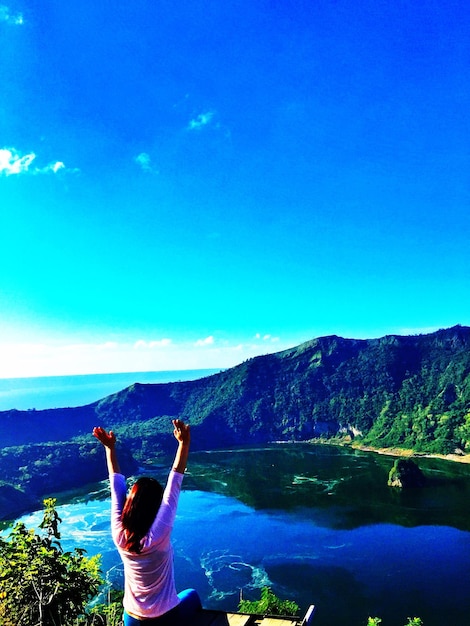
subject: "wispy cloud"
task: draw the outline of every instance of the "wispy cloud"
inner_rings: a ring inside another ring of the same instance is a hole
[[[262,340],[263,342],[276,343],[280,341],[280,337],[269,335],[271,334],[266,334],[262,335],[261,333],[256,333],[255,338],[257,340]]]
[[[9,7],[5,5],[0,5],[0,23],[3,22],[12,25],[24,25],[24,20],[22,13],[11,14]]]
[[[168,338],[162,338],[164,339],[146,341],[141,339],[135,342],[134,347],[136,349],[151,349],[167,347],[172,344],[172,340]]]
[[[196,135],[200,133],[210,133],[213,138],[216,137],[220,141],[224,143],[231,142],[231,132],[229,128],[223,124],[221,122],[216,111],[214,110],[208,110],[208,111],[201,113],[189,121],[184,130],[190,134]]]
[[[72,340],[41,340],[28,342],[16,341],[0,325],[0,352],[3,357],[0,362],[0,377],[13,377],[122,372],[218,368],[223,369],[237,365],[247,359],[290,347],[292,343],[279,342],[274,345],[269,341],[277,341],[274,337],[260,334],[255,340],[238,340],[218,337],[214,334],[197,340],[165,337],[158,339],[142,337],[140,339],[117,341],[112,338],[103,338],[95,342],[84,342]]]
[[[435,326],[430,326],[426,327],[419,327],[411,328],[413,327],[405,328],[400,328],[396,334],[403,335],[418,335],[429,334],[437,331],[443,327]]]
[[[201,347],[214,345],[215,340],[213,336],[212,335],[207,337],[206,338],[197,340],[194,345],[197,347]]]
[[[58,161],[48,165],[40,170],[43,174],[49,171],[53,173],[56,173],[61,170],[66,169],[64,163],[60,161]]]
[[[190,121],[188,125],[188,130],[199,130],[211,123],[214,117],[215,113],[212,111],[207,111],[209,112],[199,114],[198,116]]]
[[[56,174],[61,170],[74,173],[80,171],[76,168],[66,168],[65,164],[61,161],[55,161],[50,163],[43,167],[38,167],[33,165],[37,155],[32,152],[22,156],[15,148],[0,148],[0,175],[6,175],[4,176],[31,174],[44,174],[51,173]]]
[[[153,166],[151,157],[148,153],[143,152],[134,157],[134,161],[141,167],[143,171],[148,172],[158,173],[158,170]]]

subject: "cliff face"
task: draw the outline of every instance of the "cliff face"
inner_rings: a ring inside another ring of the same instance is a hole
[[[293,439],[300,440],[341,435],[358,436],[371,445],[408,447],[431,452],[450,452],[457,448],[463,450],[470,447],[470,328],[458,326],[427,335],[413,336],[391,336],[370,340],[345,339],[334,336],[318,338],[286,351],[252,359],[226,371],[195,381],[150,385],[136,384],[98,402],[80,408],[39,411],[16,411],[0,412],[0,469],[3,481],[27,488],[41,482],[34,472],[40,467],[44,481],[48,483],[46,465],[60,477],[61,456],[60,449],[68,441],[67,457],[76,459],[77,481],[88,456],[97,453],[89,434],[93,426],[99,424],[118,432],[120,440],[139,462],[173,448],[170,419],[177,416],[192,423],[193,447],[211,449],[241,444]],[[30,445],[55,442],[54,448]],[[86,470],[87,480],[95,475]],[[101,478],[103,471],[96,471],[96,478]],[[23,467],[23,479],[18,472]]]

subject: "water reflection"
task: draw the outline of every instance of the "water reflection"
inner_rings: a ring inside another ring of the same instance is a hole
[[[470,531],[470,467],[434,459],[421,458],[417,461],[429,481],[423,489],[401,491],[387,487],[388,474],[394,462],[394,458],[340,447],[302,444],[294,444],[266,449],[243,449],[206,453],[194,453],[185,487],[216,492],[235,497],[256,510],[300,510],[317,524],[339,529],[350,529],[369,524],[388,523],[411,527],[427,524],[446,525]]]

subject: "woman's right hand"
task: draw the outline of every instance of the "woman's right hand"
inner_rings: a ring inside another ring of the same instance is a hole
[[[177,441],[182,444],[189,446],[190,440],[190,428],[189,424],[185,424],[182,420],[177,419],[172,421],[174,428],[173,434]]]

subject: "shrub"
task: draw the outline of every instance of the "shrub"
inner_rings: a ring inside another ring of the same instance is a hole
[[[55,508],[56,499],[45,499],[44,504],[44,517],[39,527],[43,533],[38,534],[33,530],[28,530],[23,523],[16,523],[6,539],[0,538],[0,623],[4,626],[69,626],[86,613],[86,606],[90,599],[94,597],[103,581],[100,574],[100,556],[86,557],[83,549],[75,548],[73,552],[64,552],[61,546],[58,526],[61,520]]]
[[[266,586],[261,589],[261,599],[256,601],[242,600],[240,601],[238,609],[240,612],[264,615],[272,615],[293,616],[298,614],[299,607],[295,602],[288,600],[282,600],[275,595],[269,587]]]
[[[423,626],[423,624],[422,620],[418,617],[414,617],[412,618],[408,617],[408,622],[404,625],[407,626]],[[375,617],[369,617],[368,619],[367,626],[379,626],[382,622],[381,618]]]

